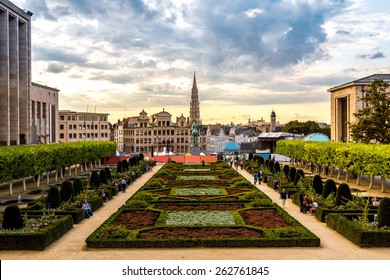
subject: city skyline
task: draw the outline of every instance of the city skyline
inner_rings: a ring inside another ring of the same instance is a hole
[[[351,0],[318,1],[306,0],[282,1],[199,1],[186,0],[182,2],[149,0],[118,1],[40,0],[13,0],[14,5],[32,12],[32,82],[60,89],[60,110],[91,111],[110,113],[110,121],[138,115],[143,108],[149,115],[165,109],[174,116],[189,116],[193,73],[196,72],[200,106],[200,114],[203,124],[214,123],[244,123],[262,118],[269,122],[271,110],[276,111],[278,122],[285,123],[291,120],[330,122],[330,106],[328,88],[377,73],[390,73],[388,55],[390,44],[389,17],[390,5],[387,1]]]

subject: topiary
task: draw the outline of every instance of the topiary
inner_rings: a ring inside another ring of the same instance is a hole
[[[53,186],[49,189],[47,199],[47,203],[48,207],[53,208],[58,208],[61,204],[61,198],[60,193],[58,188]]]
[[[275,162],[271,160],[271,162],[270,160],[268,164],[268,168],[272,174],[273,172],[274,174],[274,166]]]
[[[322,194],[324,199],[326,199],[332,192],[334,196],[335,195],[337,191],[337,188],[335,183],[333,179],[327,179],[325,182],[324,191],[323,189],[323,194]]]
[[[106,175],[106,171],[103,169],[104,170],[100,170],[99,175],[99,181],[102,185],[103,184],[107,185],[108,183],[107,177]]]
[[[384,227],[385,226],[390,227],[390,198],[386,197],[383,197],[380,201],[380,203],[378,209],[378,228]]]
[[[107,180],[111,180],[112,177],[111,174],[110,168],[107,167],[104,169],[106,173],[106,176]]]
[[[313,186],[312,186],[315,191],[315,193],[321,195],[323,192],[323,184],[321,176],[317,174],[313,178]]]
[[[345,183],[341,183],[337,189],[336,196],[336,205],[339,206],[343,204],[345,204],[352,200],[352,195],[350,189],[350,187]]]
[[[276,173],[280,173],[281,169],[280,167],[280,163],[279,162],[275,162],[274,167],[275,174]]]
[[[80,178],[75,178],[73,182],[73,187],[75,196],[76,196],[82,192],[84,188],[83,184]]]
[[[304,171],[302,169],[298,169],[296,173],[296,175],[294,181],[294,185],[297,185],[298,181],[302,178],[304,178]]]
[[[122,173],[123,171],[123,162],[121,161],[120,160],[117,164],[117,173]]]
[[[296,169],[295,167],[291,167],[289,170],[289,173],[288,178],[289,182],[293,182],[294,178],[295,180],[296,173]]]
[[[61,185],[60,191],[61,201],[65,202],[66,201],[73,201],[75,196],[74,191],[73,184],[71,181],[67,180],[61,184]]]
[[[92,171],[91,174],[90,181],[90,185],[96,188],[99,188],[100,184],[99,177],[99,175],[97,171]]]
[[[3,216],[2,228],[4,229],[8,229],[12,230],[21,229],[23,228],[23,219],[21,215],[19,207],[15,204],[12,204],[5,208]]]
[[[263,165],[265,161],[263,157],[261,156],[259,156],[258,161],[259,166]]]
[[[129,162],[126,160],[122,160],[123,167],[123,171],[128,171],[129,169]]]
[[[288,165],[284,165],[283,168],[283,173],[284,173],[286,178],[290,177],[289,176],[289,172],[290,168]]]

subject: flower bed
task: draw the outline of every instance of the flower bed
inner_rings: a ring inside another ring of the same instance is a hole
[[[249,246],[260,247],[320,246],[320,240],[286,212],[274,203],[265,195],[225,163],[209,164],[210,176],[193,176],[185,173],[196,173],[192,169],[203,168],[195,165],[191,168],[183,169],[183,165],[169,163],[156,174],[131,198],[115,213],[88,237],[86,241],[88,247],[100,248],[163,247],[180,247],[199,246],[222,247],[245,247]],[[225,179],[220,175],[227,172],[234,173],[235,177],[230,176]],[[165,174],[170,173],[170,180]]]

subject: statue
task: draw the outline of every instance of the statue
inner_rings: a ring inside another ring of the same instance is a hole
[[[198,146],[199,129],[199,126],[196,121],[195,121],[192,126],[192,134],[193,140],[192,142],[193,146]]]

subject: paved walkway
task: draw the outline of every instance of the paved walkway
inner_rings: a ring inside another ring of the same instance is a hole
[[[295,247],[289,248],[196,248],[132,249],[90,249],[85,247],[85,239],[113,213],[162,166],[158,164],[152,171],[145,174],[140,178],[128,189],[127,193],[120,193],[95,212],[92,218],[83,220],[80,224],[76,224],[70,231],[43,251],[0,251],[0,260],[97,260],[101,259],[112,260],[379,260],[390,260],[390,248],[361,248],[355,245],[311,216],[300,213],[298,206],[292,204],[289,199],[286,205],[286,210],[321,239],[321,246],[314,248],[300,248]],[[257,186],[279,205],[279,195],[265,185]],[[245,171],[237,170],[251,182],[253,177]]]

